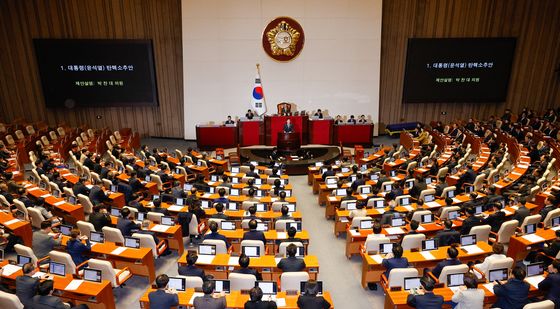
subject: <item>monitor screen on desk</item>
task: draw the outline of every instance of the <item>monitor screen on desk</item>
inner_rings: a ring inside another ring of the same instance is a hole
[[[227,208],[229,210],[233,211],[237,211],[238,209],[238,204],[235,202],[229,202]]]
[[[475,215],[482,214],[483,212],[483,206],[481,205],[477,206],[475,206]]]
[[[375,206],[373,207],[378,208],[383,208],[385,207],[384,200],[382,199],[378,199],[380,200],[375,200]]]
[[[133,248],[137,249],[140,248],[140,239],[131,237],[125,237],[125,239],[124,246],[129,248]]]
[[[392,185],[390,184],[388,184],[384,186],[384,191],[386,192],[390,192],[392,189]]]
[[[288,209],[289,212],[295,212],[296,210],[296,204],[290,203],[286,204],[285,205]]]
[[[425,214],[427,215],[422,215],[421,218],[421,222],[422,224],[431,223],[434,221],[434,217],[433,214]]]
[[[360,229],[371,229],[373,225],[373,220],[361,220],[360,223]]]
[[[336,185],[337,183],[337,179],[335,178],[327,178],[326,180],[326,184],[329,185]]]
[[[341,170],[342,173],[348,173],[350,170],[350,168],[346,167],[342,167]]]
[[[401,198],[400,198],[399,202],[401,203],[398,203],[402,206],[410,205],[410,199],[407,197],[403,197]]]
[[[346,189],[344,188],[340,189],[336,189],[336,193],[335,191],[336,196],[346,196]]]
[[[427,194],[425,195],[424,196],[424,202],[429,203],[427,202],[432,202],[436,199],[435,198],[433,194]]]
[[[234,188],[230,189],[230,195],[233,196],[239,196],[240,194],[240,190],[238,189],[232,189]]]
[[[209,187],[208,188],[208,193],[212,194],[216,193],[216,188],[211,186]]]
[[[370,194],[371,192],[371,187],[369,186],[363,186],[365,187],[361,187],[360,190],[360,194]]]
[[[66,236],[70,236],[72,231],[73,227],[69,225],[65,225],[64,224],[60,225],[60,229],[59,227],[61,233]]]
[[[116,217],[120,217],[120,209],[116,208],[111,208],[111,213],[110,213],[111,215]]]
[[[412,189],[414,186],[415,182],[414,181],[416,180],[412,179],[407,180],[405,182],[406,186],[408,189]]]
[[[241,168],[237,166],[233,166],[232,168],[231,166],[231,173],[235,174],[239,173],[240,169]]]
[[[459,216],[459,212],[455,210],[456,211],[449,211],[448,214],[448,219],[450,220],[454,220],[458,218]]]
[[[239,184],[240,180],[240,178],[236,177],[234,177],[231,179],[233,185],[234,184]]]
[[[428,239],[422,241],[422,251],[438,250],[438,244],[436,239]]]
[[[544,272],[544,266],[543,262],[537,262],[539,263],[534,263],[527,265],[527,277],[542,275]]]
[[[390,173],[390,177],[395,177],[397,174],[395,170],[391,170]]]
[[[524,233],[527,234],[533,234],[535,233],[537,228],[537,224],[535,223],[533,224],[529,224],[525,225],[524,229]]]
[[[190,191],[192,189],[193,185],[189,183],[185,183],[183,186],[184,191]]]
[[[393,244],[394,243],[381,243],[379,248],[379,252],[382,254],[387,254],[392,252]]]
[[[210,201],[206,200],[202,200],[201,203],[201,208],[204,209],[209,209],[210,207]]]
[[[118,186],[116,185],[111,185],[110,187],[110,191],[113,192],[118,192]]]
[[[426,179],[425,177],[425,183],[428,185],[432,183],[432,181],[431,177],[427,177]]]
[[[186,287],[186,278],[182,277],[169,277],[168,287],[169,289],[173,289],[177,291],[185,291]]]
[[[256,203],[255,205],[257,213],[258,212],[266,212],[267,210],[267,205],[264,203]]]
[[[257,222],[257,226],[256,230],[259,231],[268,231],[268,223],[264,222]]]
[[[157,195],[153,195],[152,200],[153,201],[157,200],[155,199],[160,199],[160,195],[158,193]]]
[[[290,222],[286,223],[286,229],[293,227],[297,230],[295,231],[301,232],[302,230],[302,223],[301,221],[297,221],[295,222]]]
[[[317,291],[318,291],[317,295],[322,295],[323,293],[323,282],[321,281],[316,281],[317,285]],[[306,294],[306,292],[307,282],[303,281],[301,281],[300,284],[300,294]]]
[[[90,231],[90,241],[92,242],[99,243],[103,243],[104,241],[104,234],[101,232]]]
[[[228,280],[213,280],[214,282],[215,288],[215,292],[221,293],[222,292],[227,293],[225,294],[230,293],[230,281]]]
[[[406,277],[408,278],[404,278],[404,290],[406,290],[417,289],[421,287],[420,277]]]
[[[454,198],[455,196],[455,192],[454,190],[451,190],[447,191],[447,197],[450,198]]]
[[[65,269],[66,265],[61,263],[53,262],[51,261],[49,264],[49,273],[52,274],[60,276],[65,276],[66,274]]]
[[[405,218],[393,218],[391,221],[391,226],[394,227],[400,227],[405,225],[406,223],[404,219]]]
[[[76,197],[74,196],[71,196],[67,197],[68,204],[69,203],[73,205],[76,205]]]
[[[493,282],[497,280],[500,281],[507,280],[508,278],[508,269],[506,268],[501,268],[499,269],[489,270],[489,279],[488,277],[489,282]]]
[[[218,175],[211,175],[210,177],[210,181],[213,182],[217,182],[218,180]]]
[[[315,167],[319,167],[323,166],[323,162],[315,162]]]
[[[198,255],[215,255],[216,253],[216,245],[210,244],[200,244],[198,247]]]
[[[235,222],[231,221],[221,221],[220,224],[220,229],[223,230],[235,230],[236,228]]]
[[[474,191],[474,187],[473,185],[469,185],[464,187],[465,193],[467,193],[467,194],[472,192]]]
[[[89,268],[84,268],[83,277],[85,281],[89,281],[94,282],[101,283],[102,279],[102,271],[100,270]]]
[[[263,180],[260,178],[255,178],[254,180],[254,184],[257,185],[261,185],[263,184]]]
[[[256,197],[264,197],[266,195],[266,191],[262,190],[256,190]]]
[[[136,215],[136,220],[139,221],[144,221],[144,220],[146,217],[146,213],[142,212],[138,212]]]
[[[17,265],[21,267],[22,266],[27,263],[30,263],[31,261],[31,257],[22,255],[17,254]]]
[[[473,234],[469,235],[461,236],[460,242],[461,246],[464,246],[475,245],[477,241],[476,236],[476,234]]]
[[[55,189],[53,190],[52,191],[52,195],[58,198],[60,198],[60,191]]]
[[[460,286],[464,284],[464,273],[461,273],[457,274],[448,274],[447,277],[447,286],[449,287]]]
[[[150,182],[151,180],[151,176],[150,175],[146,175],[145,178],[145,182]]]
[[[182,198],[176,198],[175,203],[175,205],[179,206],[183,206],[184,204],[184,199]]]
[[[370,174],[370,179],[374,181],[377,181],[379,178],[379,174],[372,174],[371,176]]]
[[[357,209],[357,203],[355,202],[347,202],[346,205],[347,210],[353,210]]]
[[[552,227],[555,227],[560,225],[560,216],[556,216],[558,217],[555,217],[551,219],[551,223]]]
[[[277,282],[275,281],[256,281],[255,283],[255,287],[259,287],[262,291],[264,295],[276,295],[278,290],[277,287]]]
[[[170,226],[175,226],[174,217],[168,216],[164,216],[162,217],[161,218],[161,225]]]
[[[260,247],[258,246],[243,246],[242,249],[242,251],[246,256],[251,257],[259,257],[260,255]]]

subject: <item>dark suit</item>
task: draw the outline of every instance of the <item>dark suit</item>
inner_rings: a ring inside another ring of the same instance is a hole
[[[89,191],[85,185],[81,183],[76,183],[73,187],[72,189],[75,196],[78,196],[78,194],[82,194],[86,196],[89,196]]]
[[[444,300],[443,296],[436,295],[432,292],[425,292],[425,295],[409,295],[407,299],[407,303],[409,306],[421,309],[425,309],[442,308]]]
[[[425,182],[419,182],[413,186],[410,190],[409,193],[412,197],[417,199],[422,191],[427,189],[427,186]]]
[[[510,279],[506,284],[494,286],[494,293],[497,297],[497,301],[492,307],[506,308],[511,309],[522,309],[528,302],[527,298],[529,293],[530,285],[523,281],[516,279]]]
[[[303,258],[291,257],[287,257],[281,259],[277,266],[279,268],[284,272],[293,272],[304,271],[306,267],[306,265]]]
[[[554,302],[556,309],[560,308],[560,276],[559,272],[554,274],[549,274],[544,280],[539,283],[538,287],[539,291],[546,291],[546,298]]]
[[[101,179],[106,178],[107,178],[107,176],[110,170],[106,167],[102,167],[100,171],[99,175]]]
[[[321,177],[322,177],[322,180],[325,181],[326,177],[333,176],[337,175],[336,174],[333,170],[328,170],[324,172]]]
[[[99,203],[110,200],[105,194],[103,190],[98,186],[97,185],[92,187],[89,193],[89,198],[93,205],[99,204]]]
[[[446,259],[438,263],[432,271],[432,274],[437,278],[439,277],[444,267],[449,266],[459,265],[463,263],[460,260],[456,259]]]
[[[520,227],[526,217],[530,215],[530,210],[524,206],[522,206],[518,208],[513,216],[514,221],[515,220],[518,220],[518,224]]]
[[[144,187],[139,179],[135,178],[131,178],[130,180],[129,178],[129,184],[133,191],[136,192],[140,190]]]
[[[119,182],[117,186],[118,192],[123,193],[123,194],[125,198],[125,202],[128,204],[132,199],[133,189],[130,185],[123,182]]]
[[[266,246],[266,239],[264,234],[262,231],[252,230],[251,230],[244,233],[242,241],[243,240],[261,240]]]
[[[256,280],[260,281],[263,280],[262,276],[260,273],[253,269],[245,268],[239,268],[241,269],[234,270],[233,273],[245,274],[254,275],[256,279]]]
[[[437,239],[439,247],[440,246],[448,246],[454,243],[459,243],[461,234],[458,231],[454,230],[450,230],[444,229],[446,230],[438,231],[435,237]]]
[[[283,129],[285,133],[290,133],[294,131],[294,125],[292,124],[286,124],[288,123],[284,124],[284,125]]]
[[[32,304],[32,297],[36,295],[36,290],[39,283],[40,282],[38,278],[33,278],[29,276],[21,275],[16,278],[16,294],[22,304],[27,308],[31,308]]]
[[[541,221],[542,223],[550,211],[554,210],[556,208],[552,205],[547,205],[541,209],[540,213],[539,213],[541,216]]]
[[[469,217],[463,221],[463,224],[461,228],[461,235],[466,235],[470,232],[471,228],[475,226],[481,225],[483,224],[481,218],[480,218],[476,216],[471,216]]]
[[[123,236],[131,236],[133,232],[140,229],[139,225],[136,224],[130,220],[129,219],[119,218],[117,224],[117,228],[122,231],[121,232]]]
[[[365,180],[362,178],[363,179],[358,179],[354,181],[351,185],[352,190],[355,191],[356,191],[359,186],[364,185],[366,184]]]
[[[152,212],[160,213],[166,216],[170,215],[169,214],[168,210],[164,208],[159,207],[155,207],[150,210]]]
[[[162,290],[155,290],[157,291],[150,292],[148,296],[149,300],[150,308],[167,309],[179,305],[178,295],[176,294],[167,293]]]
[[[68,308],[62,301],[61,299],[55,296],[45,296],[35,295],[32,299],[32,307],[30,308],[37,309],[64,309]]]
[[[215,233],[211,232],[211,233],[205,235],[204,238],[205,239],[223,240],[228,248],[229,248],[229,243],[227,242],[227,238],[223,235],[222,235],[217,232]]]
[[[182,228],[182,236],[185,237],[190,236],[190,233],[189,226],[192,219],[193,214],[189,212],[180,212],[177,217],[178,218],[178,222],[181,226]]]
[[[276,303],[273,301],[261,301],[263,300],[257,301],[252,301],[250,300],[246,302],[244,306],[245,309],[276,309],[277,307]]]
[[[487,225],[486,224],[491,226],[491,231],[495,233],[497,233],[502,225],[506,220],[505,212],[499,211],[493,214],[489,215],[486,219],[483,220],[483,224]]]
[[[300,295],[298,298],[297,303],[298,307],[302,309],[329,309],[332,305],[321,296],[304,295]]]
[[[205,280],[205,274],[204,270],[195,266],[187,265],[185,266],[179,266],[178,269],[178,274],[184,276],[188,276],[199,277],[204,280]]]
[[[226,298],[224,297],[215,298],[211,295],[203,295],[205,296],[200,296],[195,298],[193,302],[194,308],[216,309],[225,309],[226,307]],[[150,307],[153,308],[157,308],[155,307]]]
[[[553,240],[551,244],[547,247],[543,248],[543,252],[547,255],[548,255],[554,258],[560,251],[560,241],[558,240]]]
[[[409,264],[407,258],[401,258],[403,257],[399,258],[382,259],[382,265],[386,268],[385,275],[388,279],[389,277],[390,272],[392,269],[399,268],[408,268]]]
[[[89,222],[93,224],[95,228],[96,231],[101,232],[103,227],[106,226],[111,226],[111,219],[109,215],[110,214],[96,213],[91,213],[89,217]],[[89,238],[89,235],[85,235],[88,236]]]

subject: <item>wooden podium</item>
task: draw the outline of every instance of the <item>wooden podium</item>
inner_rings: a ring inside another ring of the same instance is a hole
[[[282,132],[278,132],[277,135],[277,147],[279,151],[284,152],[295,152],[299,150],[301,146],[300,133],[294,132],[288,133]]]

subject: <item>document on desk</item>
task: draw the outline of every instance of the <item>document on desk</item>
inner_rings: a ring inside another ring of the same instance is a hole
[[[127,248],[128,247],[119,247],[115,248],[112,252],[111,250],[111,254],[115,255],[119,255],[124,252]]]
[[[331,196],[328,198],[330,200],[328,201],[335,202],[337,201],[337,199],[338,198]]]
[[[464,249],[467,253],[468,254],[475,254],[484,253],[484,250],[479,247],[476,245],[471,245],[462,247],[460,248]]]
[[[74,279],[63,289],[68,290],[77,290],[79,287],[84,281],[85,280],[78,280]]]
[[[376,254],[378,255],[370,255],[370,259],[371,257],[376,263],[381,264],[383,260],[384,259],[380,256],[382,255]]]
[[[551,230],[556,231],[560,230],[560,225],[552,228],[551,229]]]
[[[231,266],[239,266],[239,257],[234,257],[230,256],[228,261],[228,265]]]
[[[53,196],[52,195],[48,193],[46,194],[40,196],[40,197],[45,199],[46,198],[51,197],[49,196]]]
[[[173,206],[169,206],[168,209],[169,211],[173,211],[178,212],[182,210],[183,208],[183,206],[171,205]]]
[[[443,206],[437,202],[433,201],[431,202],[429,202],[425,203],[425,205],[431,208],[436,207],[438,207]]]
[[[512,215],[513,213],[509,211],[504,209],[503,212],[504,212],[506,216]]]
[[[415,210],[414,207],[413,207],[409,205],[405,205],[407,206],[401,206],[404,208],[408,210],[409,211],[414,211]]]
[[[490,283],[482,284],[487,290],[493,294],[494,294],[494,287],[495,283],[493,282]]]
[[[286,299],[284,298],[277,298],[275,302],[276,302],[277,307],[286,307]]]
[[[193,306],[194,299],[197,297],[200,297],[204,296],[204,293],[199,292],[195,292],[192,296],[189,301],[189,306]]]
[[[39,271],[37,272],[31,277],[36,278],[41,278],[45,275],[47,275],[47,273],[41,272]]]
[[[54,203],[54,206],[60,206],[66,203],[66,202],[67,201],[64,200]]]
[[[348,217],[340,217],[339,220],[341,223],[347,223],[349,222]]]
[[[215,257],[214,255],[198,255],[197,264],[211,264],[213,261]]]
[[[386,228],[385,230],[389,236],[390,235],[403,234],[404,232],[404,230],[402,228],[398,227],[393,227],[389,228]]]
[[[28,190],[29,192],[41,189],[38,187],[34,187]]]
[[[10,220],[3,223],[3,225],[8,226],[15,223],[22,221],[16,218],[11,220]]]
[[[351,235],[351,236],[356,237],[361,236],[361,233],[359,231],[352,229],[349,230],[349,231]]]
[[[521,237],[528,241],[532,243],[544,242],[545,240],[545,239],[535,234],[528,234],[530,235],[525,235]]]
[[[427,260],[435,260],[436,258],[432,255],[430,251],[421,251],[420,254]]]
[[[170,227],[171,226],[162,225],[158,224],[154,226],[149,230],[153,231],[158,232],[166,232]]]
[[[22,268],[21,267],[16,265],[6,264],[6,265],[2,267],[2,275],[5,276],[9,276],[18,271]]]
[[[384,214],[385,213],[385,209],[383,208],[376,208],[376,209],[380,214]]]
[[[287,237],[287,236],[286,232],[278,232],[276,233],[277,235],[277,239],[286,239]]]
[[[275,258],[275,264],[278,265],[278,264],[282,258],[275,257],[274,260]]]
[[[527,277],[526,276],[525,281],[534,287],[538,289],[538,284],[545,279],[543,275],[537,275],[539,276],[535,276]]]
[[[453,200],[453,203],[461,203],[463,202],[459,199],[454,197],[452,200]]]
[[[206,193],[202,195],[202,198],[210,198],[211,194],[210,193]]]
[[[421,232],[426,230],[426,228],[421,225],[420,224],[417,230],[418,231],[420,231]]]

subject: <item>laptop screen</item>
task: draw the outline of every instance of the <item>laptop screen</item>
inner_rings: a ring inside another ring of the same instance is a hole
[[[264,222],[257,222],[257,226],[256,230],[259,231],[268,231],[268,224]]]
[[[54,262],[50,262],[49,265],[49,273],[61,276],[65,276],[66,275],[65,270],[66,265],[61,263]]]
[[[355,202],[349,202],[345,204],[347,205],[346,206],[347,210],[353,210],[357,209],[357,203]]]
[[[227,208],[229,210],[234,211],[238,210],[238,204],[234,202],[229,202]]]
[[[317,295],[322,295],[323,293],[323,282],[321,281],[316,281],[317,285],[317,289],[318,291]],[[306,290],[307,282],[303,281],[301,281],[300,284],[300,294],[305,294]]]
[[[326,184],[329,185],[335,184],[336,186],[337,182],[337,179],[335,178],[327,178],[326,180]]]
[[[236,228],[235,222],[231,221],[221,221],[220,224],[220,229],[225,230],[235,230]]]
[[[183,206],[184,204],[184,199],[182,198],[176,198],[175,203],[178,206]]]
[[[542,275],[544,272],[544,266],[543,262],[538,262],[540,263],[535,263],[527,265],[527,275],[528,277],[533,276]]]
[[[422,250],[424,251],[437,250],[438,248],[437,240],[435,239],[429,239],[427,240],[423,240],[422,243]]]
[[[435,199],[433,194],[428,194],[424,195],[424,201],[427,202],[433,202],[434,200]]]
[[[360,188],[360,193],[363,194],[370,194],[371,192],[371,187],[369,186],[365,186]]]
[[[506,268],[502,268],[500,269],[489,270],[489,277],[488,279],[490,283],[491,282],[498,280],[499,281],[507,280],[508,276],[508,269]]]
[[[215,182],[219,181],[218,180],[218,176],[216,175],[211,175],[210,177],[210,181]]]
[[[69,204],[75,205],[76,203],[76,197],[74,196],[69,196],[68,199],[68,203],[71,203]]]
[[[395,170],[391,170],[390,172],[390,176],[393,177],[395,177],[397,173],[396,172]]]
[[[239,173],[240,169],[239,167],[235,166],[233,167],[231,167],[231,173],[235,174]]]
[[[404,278],[404,290],[419,289],[417,288],[421,287],[420,277],[407,277],[409,278]]]
[[[377,200],[375,202],[375,206],[373,207],[378,208],[383,208],[385,207],[384,202],[384,200],[382,199]]]
[[[262,181],[263,182],[261,178],[255,178],[254,180],[254,184],[257,185],[262,185]]]
[[[391,191],[392,189],[392,185],[390,184],[388,184],[384,186],[384,191],[387,192]]]
[[[92,231],[90,233],[90,241],[92,242],[99,243],[103,243],[104,241],[104,235],[102,232],[98,232]]]
[[[256,211],[259,212],[266,212],[267,210],[267,205],[264,203],[257,203],[256,205],[255,203],[256,209]]]
[[[18,266],[22,266],[27,263],[30,263],[31,261],[31,257],[22,255],[17,254],[17,264]]]
[[[474,191],[474,186],[470,185],[469,186],[465,186],[464,189],[465,189],[465,193],[470,193]]]
[[[413,188],[414,184],[414,179],[410,179],[410,180],[405,181],[406,185],[406,187],[410,189]]]
[[[447,286],[449,287],[460,286],[464,284],[464,273],[459,273],[461,274],[448,274]]]
[[[461,246],[467,246],[476,244],[477,240],[476,239],[476,234],[473,234],[469,235],[461,236],[460,242]]]
[[[425,178],[425,183],[428,185],[432,183],[432,179],[429,177],[427,178]]]
[[[277,293],[277,282],[273,281],[256,281],[255,284],[255,286],[260,288],[262,291],[264,295],[276,295]]]
[[[143,221],[146,217],[146,213],[142,212],[138,212],[136,215],[136,220],[141,221]]]
[[[200,244],[198,247],[198,255],[215,255],[216,253],[216,245],[210,244]]]
[[[63,225],[65,224],[61,225],[60,226],[60,231],[63,235],[68,236],[70,236],[72,231],[73,227],[69,225]]]
[[[111,215],[117,217],[121,216],[120,215],[120,209],[116,208],[111,208]]]
[[[151,180],[151,176],[150,175],[146,175],[145,177],[145,181],[148,182],[152,181]]]
[[[524,230],[525,234],[531,234],[535,233],[537,228],[537,224],[528,224],[524,227],[525,231]]]
[[[175,225],[174,218],[170,216],[164,216],[162,217],[161,218],[161,224],[164,225],[169,226],[173,226]]]
[[[372,174],[371,176],[370,174],[370,179],[376,181],[379,179],[379,174]]]
[[[189,183],[185,183],[183,186],[183,189],[186,191],[190,191],[192,189],[193,185]]]
[[[360,223],[360,229],[371,229],[373,225],[373,221],[371,220],[361,220]]]
[[[169,277],[168,287],[169,289],[173,289],[177,291],[185,291],[186,285],[186,278],[176,277]]]
[[[342,188],[343,189],[337,189],[336,192],[336,196],[345,196],[346,194],[346,189]]]
[[[113,192],[118,192],[118,186],[116,185],[111,185],[110,187],[110,191]]]
[[[454,220],[459,217],[459,212],[457,211],[449,211],[448,214],[448,219],[450,220]]]
[[[555,227],[560,225],[560,216],[552,218],[551,223],[552,227]]]
[[[286,224],[286,228],[294,227],[298,232],[302,231],[302,223],[301,221],[297,221],[295,222],[289,222]]]
[[[238,184],[240,180],[239,178],[235,177],[234,176],[231,180],[232,184]]]
[[[83,276],[84,280],[94,282],[98,282],[99,284],[102,280],[102,272],[103,271],[90,268],[84,268]]]
[[[202,200],[201,203],[201,207],[202,209],[206,209],[210,208],[210,201],[206,200]]]
[[[447,197],[449,198],[453,198],[455,195],[455,191],[453,190],[449,190],[451,191],[447,191]]]
[[[383,254],[387,254],[392,252],[393,244],[394,243],[381,243],[380,245],[379,252]]]
[[[400,204],[401,206],[405,206],[410,204],[410,199],[408,197],[404,197],[400,199]]]
[[[291,212],[295,212],[296,210],[296,204],[288,203],[290,204],[285,204],[286,207],[288,207],[288,211]]]
[[[434,221],[433,214],[425,214],[427,215],[422,215],[421,218],[421,223],[430,223]]]
[[[342,173],[348,173],[350,170],[350,168],[346,167],[342,167],[341,170]]]
[[[481,205],[477,206],[475,208],[475,213],[476,215],[484,213],[483,212],[483,206]]]
[[[55,189],[55,190],[52,191],[52,195],[58,198],[60,197],[60,191]]]
[[[404,219],[405,218],[393,218],[391,222],[391,226],[393,227],[397,227],[404,226],[406,223]]]
[[[230,195],[233,196],[239,196],[240,194],[240,190],[238,189],[232,189],[234,188],[230,189]]]
[[[226,293],[230,293],[230,281],[228,280],[213,280],[214,282],[215,288],[215,292],[221,293],[222,292]]]
[[[249,257],[259,257],[260,255],[260,247],[258,246],[243,246],[242,249],[244,250],[242,250],[245,255]]]
[[[136,248],[136,249],[140,248],[140,239],[131,237],[125,237],[125,239],[124,246],[127,247],[132,248]]]

